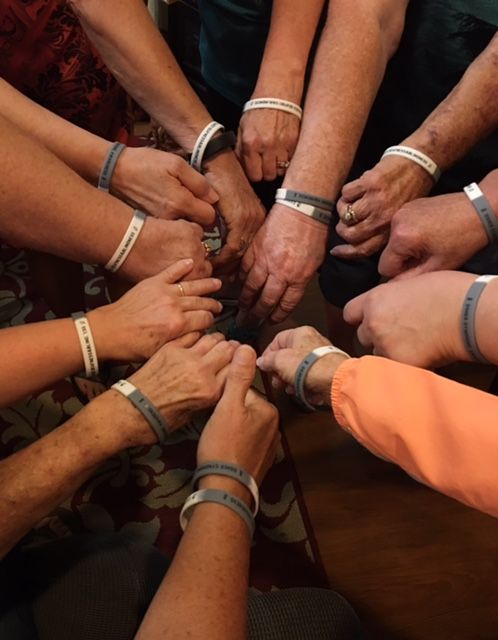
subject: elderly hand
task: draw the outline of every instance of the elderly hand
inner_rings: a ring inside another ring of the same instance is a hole
[[[391,234],[389,242],[380,259],[379,268],[380,273],[389,277],[411,277],[421,273],[445,269],[455,269],[459,267],[488,244],[488,239],[482,223],[467,196],[463,192],[412,201],[400,209],[393,218]],[[482,190],[492,202],[498,204],[498,170],[490,173],[480,184]]]
[[[169,220],[186,219],[204,226],[211,224],[215,217],[214,205],[218,200],[218,196],[205,177],[190,167],[186,161],[177,155],[163,151],[147,148],[135,148],[127,147],[120,156],[112,178],[111,192],[133,206],[155,217]]]
[[[256,109],[245,112],[240,121],[236,151],[248,177],[251,182],[272,181],[285,174],[285,167],[278,167],[278,162],[289,162],[293,155],[297,144],[300,130],[300,121],[296,116],[285,112],[271,109]]]
[[[225,244],[219,256],[213,259],[213,264],[217,272],[229,271],[235,269],[238,262],[252,241],[256,233],[263,223],[265,214],[264,208],[251,187],[234,153],[229,150],[219,154],[205,163],[206,175],[220,197],[217,207],[228,230]]]
[[[357,259],[372,255],[381,249],[388,241],[392,217],[402,205],[414,199],[428,194],[433,186],[433,180],[424,169],[407,159],[395,156],[389,156],[384,158],[371,170],[364,173],[360,178],[345,185],[342,191],[342,196],[338,202],[337,209],[341,219],[336,228],[338,234],[348,244],[336,246],[331,252],[333,256],[344,259]],[[349,206],[353,210],[358,222],[350,226],[344,223],[343,218]]]
[[[299,365],[306,356],[318,347],[330,345],[330,341],[309,325],[295,329],[283,331],[276,336],[257,362],[259,369],[272,375],[272,385],[276,388],[285,388],[289,392],[294,393],[294,378]],[[310,368],[305,381],[305,390],[307,399],[315,405],[330,405],[331,384],[335,372],[342,362],[347,359],[345,355],[332,353],[322,357]]]
[[[460,323],[461,311],[466,294],[476,275],[451,271],[440,271],[421,275],[411,279],[383,284],[349,302],[344,309],[344,318],[349,324],[358,325],[358,339],[363,346],[373,348],[375,354],[415,366],[428,368],[461,360],[466,361],[470,360],[461,335]]]
[[[221,281],[213,278],[180,282],[181,286],[177,283],[187,276],[193,268],[193,260],[187,259],[179,261],[158,274],[139,283],[116,302],[89,312],[88,316],[99,357],[105,359],[131,361],[142,361],[148,359],[167,342],[191,332],[202,332],[211,327],[214,321],[214,316],[222,310],[222,305],[216,300],[204,297],[219,290],[221,286]]]
[[[282,205],[275,204],[242,261],[242,276],[245,281],[240,298],[241,308],[248,311],[253,316],[259,319],[270,318],[274,323],[282,322],[296,306],[303,296],[308,283],[324,260],[327,237],[327,227],[321,223],[311,219]]]
[[[204,429],[199,444],[197,454],[197,462],[199,466],[209,461],[220,460],[233,463],[240,466],[250,473],[259,485],[274,460],[280,437],[278,429],[278,413],[275,407],[250,388],[255,374],[256,353],[248,346],[241,346],[237,350],[229,367],[227,379],[223,394],[213,414]],[[220,483],[224,481],[223,488],[230,490],[225,481],[218,477],[214,478],[208,477],[202,483],[203,487],[221,488]],[[227,480],[234,485],[235,481]]]
[[[206,335],[199,339],[199,333],[184,336],[166,344],[145,364],[128,379],[157,407],[171,429],[175,430],[185,425],[199,411],[213,407],[218,401],[222,393],[228,372],[228,367],[238,346],[237,342],[227,342],[220,333]],[[146,437],[140,444],[153,444],[157,438],[145,424],[141,430]]]

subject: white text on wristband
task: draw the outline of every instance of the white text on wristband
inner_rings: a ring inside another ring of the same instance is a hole
[[[240,516],[245,523],[248,529],[251,538],[253,537],[255,525],[253,516],[246,504],[231,494],[222,490],[210,489],[204,489],[191,494],[187,499],[180,514],[180,524],[184,532],[189,520],[188,515],[190,510],[194,507],[202,503],[209,502],[225,506]]]
[[[428,156],[422,152],[407,146],[399,145],[390,147],[386,150],[382,156],[382,158],[394,155],[406,158],[417,164],[425,170],[433,179],[436,184],[441,176],[441,171],[435,162]]]
[[[197,468],[193,477],[193,487],[195,488],[198,481],[202,478],[211,475],[218,475],[228,477],[237,481],[248,489],[252,496],[254,501],[253,516],[256,516],[259,509],[259,490],[256,482],[252,476],[244,469],[237,465],[221,461],[212,461],[204,464]]]
[[[115,273],[122,265],[128,256],[139,236],[145,222],[146,216],[143,212],[136,210],[132,219],[126,231],[120,244],[113,255],[105,266],[105,269]]]
[[[331,212],[322,209],[318,207],[307,204],[276,198],[276,203],[287,207],[321,223],[328,226],[331,222],[332,216]]]
[[[72,315],[80,343],[85,369],[86,377],[96,377],[99,372],[99,367],[95,344],[88,320],[83,312],[77,312]]]

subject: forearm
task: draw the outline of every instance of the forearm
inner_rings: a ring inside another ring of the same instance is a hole
[[[274,97],[290,100],[300,104],[302,98],[306,69],[310,50],[316,31],[320,14],[323,8],[324,0],[313,0],[305,4],[297,3],[293,0],[273,0],[271,25],[253,97]]]
[[[339,424],[372,452],[399,465],[409,474],[427,485],[468,505],[498,517],[498,470],[495,456],[498,445],[498,433],[496,429],[496,417],[498,409],[498,398],[423,370],[381,358],[368,356],[358,359],[351,359],[342,364],[334,375],[331,394],[333,411]]]
[[[221,505],[205,503],[196,507],[170,568],[147,613],[135,640],[154,640],[161,638],[216,640],[243,640],[246,636],[246,617],[250,543],[247,527],[238,515]],[[218,478],[207,484],[212,488],[221,488]],[[230,493],[238,493],[233,487]]]
[[[112,391],[94,400],[78,414],[63,425],[29,446],[0,462],[0,500],[2,515],[0,519],[0,557],[4,556],[33,526],[80,486],[100,464],[126,447],[138,445],[132,434],[140,418],[128,401]],[[143,428],[148,429],[144,422]]]
[[[403,142],[428,154],[443,171],[449,168],[468,153],[472,147],[491,133],[498,127],[498,111],[496,107],[498,100],[498,34],[493,39],[486,49],[469,67],[459,83],[448,96],[429,116],[419,128]]]
[[[97,183],[100,170],[107,152],[110,146],[109,142],[74,125],[37,104],[19,92],[0,78],[0,114],[53,153],[81,176],[93,184]]]
[[[0,230],[3,238],[14,246],[43,251],[79,262],[106,264],[118,246],[132,218],[132,209],[127,205],[89,185],[46,149],[40,146],[9,122],[0,116],[0,134],[3,146],[0,162],[0,171],[3,178],[0,196]]]
[[[69,0],[89,37],[99,51],[105,63],[120,83],[140,105],[164,127],[185,150],[191,151],[200,132],[211,119],[208,113],[188,83],[167,45],[152,20],[142,0],[105,0]]]
[[[370,2],[331,0],[329,7],[327,22],[321,36],[308,92],[306,98],[300,138],[293,160],[284,180],[284,187],[307,191],[328,199],[335,199],[349,171],[370,110],[383,77],[388,60],[396,48],[398,39],[402,31],[406,1],[396,2],[396,8],[392,5],[392,17],[388,21]]]

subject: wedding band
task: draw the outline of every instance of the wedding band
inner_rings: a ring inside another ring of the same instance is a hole
[[[280,169],[286,169],[290,166],[290,162],[288,161],[277,161],[276,166]]]
[[[186,295],[185,292],[183,285],[181,283],[177,283],[177,286],[179,290],[181,298],[182,297],[184,297]]]
[[[212,249],[210,245],[206,242],[202,242],[202,244],[204,248],[205,254],[205,258],[208,258],[212,252]]]
[[[346,211],[343,218],[343,222],[348,226],[352,226],[356,225],[359,221],[355,212],[352,206],[351,205],[347,205]]]

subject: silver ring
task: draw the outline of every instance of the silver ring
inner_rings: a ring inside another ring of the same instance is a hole
[[[346,208],[346,211],[343,217],[343,222],[348,226],[352,226],[356,225],[359,221],[355,212],[352,206],[348,204]]]

